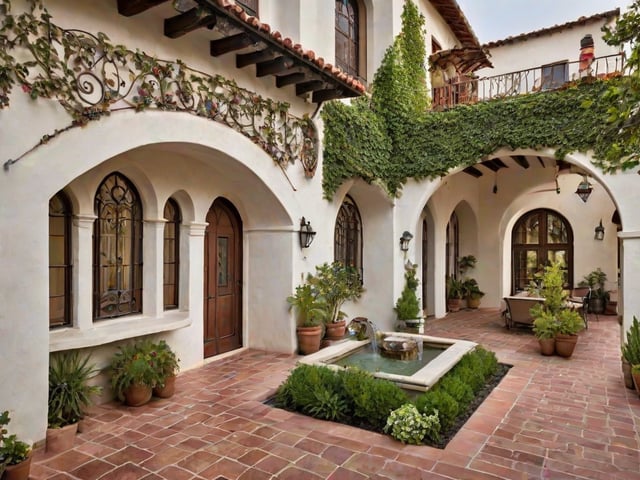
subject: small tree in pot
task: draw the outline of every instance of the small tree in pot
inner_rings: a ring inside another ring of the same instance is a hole
[[[634,388],[634,382],[631,371],[631,365],[640,365],[640,323],[634,315],[633,321],[629,329],[626,333],[626,340],[621,347],[622,357],[622,371],[626,387],[631,389]]]
[[[322,327],[325,320],[328,316],[328,310],[327,305],[323,298],[316,295],[310,284],[304,284],[297,287],[294,295],[287,297],[287,301],[291,307],[295,310],[297,318],[297,333],[299,350],[304,354],[316,353],[319,349],[323,331]]]
[[[418,328],[423,321],[421,310],[420,301],[417,296],[417,288],[419,284],[416,273],[417,269],[417,265],[408,262],[405,268],[405,285],[400,297],[397,300],[394,310],[396,313],[398,320],[403,322],[408,328]]]
[[[327,305],[328,314],[325,320],[328,334],[332,338],[341,338],[345,335],[346,321],[346,313],[340,310],[345,302],[359,299],[364,291],[360,277],[356,269],[352,267],[345,266],[340,262],[336,261],[330,264],[326,263],[316,266],[316,273],[308,275],[307,282],[311,287],[316,298],[322,298]]]

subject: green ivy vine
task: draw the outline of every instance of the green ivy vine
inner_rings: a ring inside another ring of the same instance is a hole
[[[426,89],[422,88],[423,78],[416,74],[409,78],[408,72],[415,72],[416,58],[407,54],[407,48],[416,49],[407,39],[419,40],[423,24],[416,20],[413,2],[407,0],[403,17],[403,31],[388,50],[376,75],[370,98],[361,98],[349,105],[337,102],[327,103],[321,113],[325,124],[324,138],[323,193],[329,200],[345,181],[355,177],[382,186],[390,196],[398,196],[409,177],[418,180],[446,175],[453,168],[472,165],[501,148],[553,148],[558,160],[573,152],[593,152],[594,164],[607,172],[606,153],[616,141],[617,130],[603,127],[607,124],[610,105],[606,100],[606,94],[621,78],[602,80],[587,78],[551,92],[540,92],[456,107],[444,112],[428,111],[426,100]],[[622,155],[629,152],[621,145]]]

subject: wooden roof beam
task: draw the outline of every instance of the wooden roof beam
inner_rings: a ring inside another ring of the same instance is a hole
[[[512,159],[519,165],[524,169],[527,169],[531,166],[525,156],[519,155],[515,155],[517,156],[512,156]]]
[[[249,65],[265,62],[271,60],[280,55],[280,53],[269,48],[265,48],[265,49],[249,53],[236,55],[236,68],[242,68]]]
[[[288,75],[280,76],[276,76],[276,87],[281,88],[289,85],[301,83],[308,79],[306,74],[300,72],[294,73]]]
[[[331,88],[327,89],[314,91],[312,98],[312,103],[317,103],[326,101],[340,98],[344,98],[345,92],[340,88]]]
[[[245,32],[236,34],[216,40],[212,40],[210,43],[210,54],[215,57],[237,50],[239,50],[255,44],[259,43],[259,40]]]
[[[117,5],[119,14],[127,17],[136,15],[141,13],[151,8],[166,2],[169,0],[118,0]]]
[[[469,166],[471,167],[466,167],[463,171],[463,172],[472,176],[476,178],[483,176],[483,174],[480,170],[473,166]]]
[[[216,16],[198,7],[194,7],[186,12],[164,20],[164,35],[170,38],[178,38],[188,33],[203,27],[206,27],[210,29],[214,27],[216,23]]]
[[[319,80],[313,80],[309,81],[296,84],[296,96],[303,96],[310,92],[321,90],[328,88],[328,84],[326,82]]]

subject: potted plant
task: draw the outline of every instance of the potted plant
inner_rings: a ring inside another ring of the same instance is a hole
[[[297,321],[297,334],[299,350],[304,354],[316,353],[319,349],[323,333],[322,327],[324,322],[328,315],[328,309],[326,303],[322,297],[316,295],[310,284],[304,284],[296,287],[295,294],[287,298],[288,305],[295,310]]]
[[[165,341],[163,339],[158,343],[153,345],[151,356],[155,358],[156,367],[158,372],[158,377],[157,382],[153,389],[153,395],[162,398],[169,398],[174,394],[176,377],[179,370],[179,360],[175,353]]]
[[[633,365],[640,365],[640,323],[634,315],[633,321],[629,329],[626,333],[626,340],[621,347],[622,359],[622,371],[626,387],[631,389],[634,388],[634,383],[631,371]]]
[[[460,310],[463,298],[464,298],[464,289],[463,282],[450,275],[447,281],[447,310],[450,312],[456,312]]]
[[[405,285],[401,294],[397,300],[394,309],[396,313],[398,320],[404,323],[406,327],[419,329],[423,321],[420,303],[416,293],[419,282],[416,275],[417,265],[408,262],[405,268]]]
[[[606,304],[608,303],[609,298],[609,294],[605,289],[605,283],[608,275],[599,268],[584,276],[582,281],[578,285],[582,287],[589,286],[591,293],[589,300],[589,311],[593,313],[600,314],[604,312]]]
[[[634,364],[636,365],[632,365],[631,372],[635,389],[638,395],[640,396],[640,364]]]
[[[153,350],[153,344],[148,340],[141,340],[132,344],[120,345],[111,362],[111,385],[115,396],[130,406],[141,406],[148,402],[152,395],[152,389],[160,380],[160,375],[157,368],[155,357],[151,354]]]
[[[78,351],[73,351],[52,355],[50,359],[49,374],[48,405],[48,427],[46,437],[46,451],[59,453],[72,447],[79,422],[84,416],[86,410],[92,403],[92,396],[101,394],[101,387],[88,383],[99,371],[93,365],[89,364],[89,356],[81,357]]]
[[[558,328],[558,323],[554,316],[542,310],[533,322],[533,332],[538,340],[539,342],[541,354],[548,356],[555,354],[555,340]]]
[[[558,312],[557,316],[558,322],[558,331],[556,335],[555,342],[556,353],[560,356],[567,358],[571,356],[576,346],[579,332],[584,328],[584,324],[583,320],[578,312],[568,308],[564,308]]]
[[[564,278],[560,262],[554,262],[545,268],[541,283],[542,287],[540,293],[544,299],[543,303],[536,304],[529,310],[534,320],[534,326],[539,323],[541,332],[546,324],[556,323],[555,347],[556,353],[562,356],[571,356],[577,340],[577,334],[584,326],[579,313],[567,307],[567,293],[563,290]],[[560,336],[560,342],[557,341]]]
[[[307,275],[307,283],[311,286],[315,296],[324,300],[328,313],[325,319],[328,339],[338,339],[344,337],[346,326],[346,313],[340,310],[345,302],[357,300],[364,291],[360,278],[356,269],[342,264],[341,262],[336,261],[330,264],[326,263],[316,266],[316,273]]]
[[[480,290],[477,281],[473,278],[469,278],[463,281],[464,296],[465,296],[468,308],[475,309],[479,308],[481,298],[486,294]]]
[[[30,472],[32,446],[26,442],[19,440],[15,434],[6,436],[8,432],[6,428],[10,421],[9,412],[5,411],[0,414],[0,472],[2,480],[28,480]]]

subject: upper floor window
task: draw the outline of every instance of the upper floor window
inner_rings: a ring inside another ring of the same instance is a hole
[[[335,0],[335,64],[339,67],[346,73],[355,77],[361,78],[365,76],[366,69],[363,64],[363,60],[365,57],[363,50],[365,34],[364,10],[357,0]]]
[[[142,312],[142,205],[138,194],[132,183],[124,176],[116,172],[106,177],[98,188],[95,198],[95,213],[97,217],[94,226],[93,282],[94,286],[94,316],[96,320]]]
[[[164,214],[165,223],[164,232],[163,259],[163,302],[165,310],[178,308],[179,299],[178,295],[179,285],[179,241],[181,217],[181,213],[177,201],[170,199],[165,203]]]
[[[565,61],[542,66],[541,81],[541,89],[546,90],[555,89],[560,87],[569,81],[568,67],[568,63]]]
[[[259,12],[258,7],[258,0],[237,0],[236,4],[237,3],[244,8],[248,15],[258,17]]]
[[[72,271],[71,250],[71,210],[70,203],[66,195],[60,190],[49,202],[49,327],[71,326],[71,275]]]
[[[362,233],[362,224],[360,215],[357,206],[351,197],[346,196],[337,214],[334,236],[334,259],[346,266],[354,267],[363,280],[363,275],[362,252],[363,248]]]

